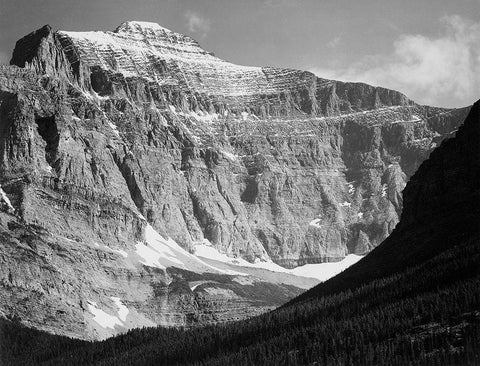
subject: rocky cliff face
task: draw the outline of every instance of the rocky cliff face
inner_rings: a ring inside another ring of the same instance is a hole
[[[125,22],[113,32],[54,32],[47,26],[18,41],[10,66],[0,67],[0,163],[3,210],[0,223],[3,242],[0,271],[5,295],[1,297],[0,310],[5,314],[18,314],[34,325],[76,336],[101,337],[134,325],[203,323],[231,319],[221,304],[226,303],[235,308],[233,317],[241,317],[281,303],[301,290],[291,286],[268,283],[220,270],[191,255],[198,243],[210,242],[219,252],[253,261],[271,260],[286,267],[341,259],[348,253],[365,254],[387,237],[396,225],[402,208],[401,192],[406,181],[441,140],[454,134],[467,111],[419,106],[398,92],[356,83],[345,83],[317,78],[311,73],[294,70],[238,66],[224,61],[201,49],[194,40],[151,23]],[[100,318],[118,311],[106,328],[95,326]],[[130,312],[124,321],[120,313],[126,304]]]
[[[192,39],[168,30],[154,23],[126,22],[112,32],[52,32],[48,26],[20,40],[13,54],[12,64],[36,70],[37,74],[58,78],[70,100],[56,119],[52,112],[47,115],[58,132],[64,123],[92,126],[96,131],[103,127],[111,141],[97,141],[93,135],[74,149],[64,143],[66,130],[60,131],[58,145],[48,147],[53,176],[64,184],[109,195],[113,190],[162,233],[171,237],[189,251],[196,242],[208,239],[222,252],[252,260],[269,257],[286,266],[340,259],[347,253],[365,253],[386,238],[398,221],[402,205],[400,193],[408,178],[441,140],[453,134],[467,111],[418,106],[398,92],[356,83],[344,83],[317,78],[311,73],[294,70],[238,66],[219,59],[204,50]]]
[[[469,276],[478,277],[479,267],[471,256],[475,256],[480,240],[480,144],[480,100],[472,106],[465,121],[456,134],[455,138],[444,141],[417,170],[403,191],[404,205],[400,222],[389,237],[363,259],[332,279],[309,290],[289,303],[292,304],[317,298],[333,293],[355,289],[382,278],[386,278],[410,271],[416,271],[419,266],[423,265],[430,271],[441,263],[452,268],[462,274],[448,272],[443,281],[456,280],[462,281]],[[454,264],[448,262],[456,260]]]

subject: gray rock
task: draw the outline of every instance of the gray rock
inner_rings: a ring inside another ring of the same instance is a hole
[[[398,92],[366,85],[321,79],[308,72],[287,69],[243,67],[218,59],[190,38],[152,24],[126,22],[113,32],[53,32],[48,25],[17,42],[10,66],[0,66],[0,183],[15,212],[4,204],[0,229],[4,239],[1,255],[2,291],[0,310],[8,314],[17,313],[33,325],[59,333],[97,339],[133,326],[206,323],[241,318],[277,305],[301,291],[298,287],[256,281],[254,285],[241,286],[226,274],[213,281],[202,264],[182,269],[203,274],[201,280],[209,282],[191,291],[184,273],[143,266],[135,246],[144,241],[147,222],[166,238],[170,238],[191,253],[195,244],[207,238],[220,252],[251,261],[268,258],[285,267],[340,260],[349,253],[366,253],[392,233],[402,209],[401,191],[409,177],[442,139],[452,136],[469,109],[450,110],[417,105]],[[126,323],[110,331],[93,326],[90,305],[116,312],[112,297],[120,297],[132,312]],[[269,299],[261,297],[268,287]]]

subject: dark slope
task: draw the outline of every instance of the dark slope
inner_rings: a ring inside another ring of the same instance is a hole
[[[479,225],[480,151],[480,105],[477,101],[456,138],[442,144],[420,168],[404,191],[405,207],[401,221],[390,238],[359,263],[335,278],[309,291],[295,301],[276,311],[250,320],[227,325],[188,330],[159,328],[138,330],[102,342],[80,343],[36,333],[30,336],[32,345],[25,344],[25,332],[31,332],[11,323],[3,324],[3,353],[16,363],[32,364],[165,365],[185,364],[206,365],[385,365],[437,364],[480,365],[480,229]]]

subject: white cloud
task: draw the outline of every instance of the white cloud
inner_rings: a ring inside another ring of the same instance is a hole
[[[421,35],[406,34],[399,37],[393,44],[393,52],[389,54],[382,54],[365,57],[351,66],[343,69],[311,68],[314,73],[321,77],[351,81],[359,81],[395,89],[403,92],[412,99],[420,103],[440,106],[455,107],[468,105],[480,97],[480,23],[473,23],[459,16],[455,15],[442,18],[443,30],[441,35],[436,37],[428,37]]]
[[[210,20],[197,13],[191,11],[187,11],[185,15],[186,20],[189,31],[196,33],[202,36],[204,38],[210,29],[211,24]]]

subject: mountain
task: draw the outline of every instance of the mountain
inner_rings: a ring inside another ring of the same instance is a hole
[[[101,342],[90,343],[53,336],[3,321],[3,335],[8,341],[4,347],[7,362],[11,360],[45,364],[146,365],[163,364],[174,365],[340,365],[476,365],[480,364],[480,208],[480,100],[472,108],[464,124],[453,138],[443,142],[420,167],[404,189],[404,209],[399,223],[389,238],[364,258],[341,274],[321,284],[275,311],[247,320],[226,325],[191,329],[141,329]],[[29,343],[36,346],[31,352]]]
[[[418,166],[443,139],[453,136],[469,108],[453,110],[418,105],[397,91],[356,83],[346,83],[319,78],[308,72],[286,69],[239,66],[222,60],[202,49],[195,40],[152,23],[125,22],[112,32],[54,32],[48,25],[17,41],[10,66],[0,66],[0,176],[2,211],[0,215],[0,316],[21,319],[25,324],[56,333],[88,339],[99,339],[136,327],[158,325],[202,325],[245,318],[277,307],[319,282],[313,279],[270,272],[264,268],[287,270],[306,264],[298,273],[367,253],[386,238],[396,225],[403,206],[401,191]],[[207,249],[230,258],[225,263],[197,256]]]
[[[91,162],[84,163],[85,157],[66,156],[64,138],[60,131],[59,147],[53,146],[52,167],[60,180],[80,181],[89,189],[93,182],[99,184],[91,189],[112,193],[109,182],[117,180],[112,171],[123,176],[122,192],[133,206],[162,234],[166,233],[186,249],[193,249],[193,243],[207,239],[222,252],[252,260],[269,256],[277,263],[291,266],[342,258],[348,253],[362,254],[386,238],[397,222],[401,209],[401,191],[406,181],[441,139],[452,135],[468,112],[418,106],[398,92],[356,83],[343,83],[317,78],[311,73],[294,70],[238,66],[219,59],[202,49],[193,39],[168,30],[154,23],[125,22],[113,32],[52,32],[48,26],[19,41],[13,53],[12,64],[33,69],[40,75],[57,76],[78,92],[67,90],[74,101],[55,124],[58,130],[61,123],[88,121],[110,138],[105,155],[113,157],[115,165],[95,152],[99,141],[91,142]],[[68,164],[79,165],[76,159],[85,164],[85,175],[58,167]]]

